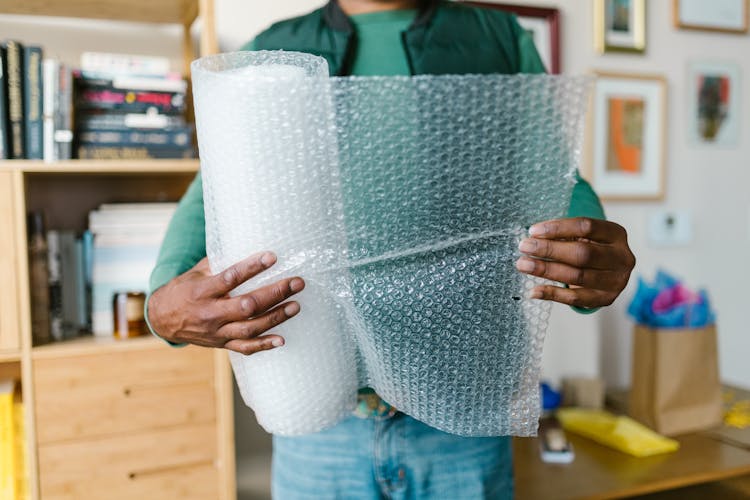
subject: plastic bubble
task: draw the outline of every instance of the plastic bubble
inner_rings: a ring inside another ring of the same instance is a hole
[[[538,379],[542,345],[548,317],[548,304],[526,298],[532,280],[516,271],[517,245],[529,225],[566,214],[579,158],[588,78],[539,75],[492,75],[329,78],[324,58],[289,52],[243,52],[206,57],[193,63],[193,83],[204,192],[208,257],[215,273],[255,252],[270,249],[279,255],[276,266],[232,292],[243,293],[286,276],[302,275],[308,286],[299,296],[302,312],[276,330],[287,339],[284,347],[248,356],[230,355],[243,398],[268,432],[286,435],[310,433],[329,427],[352,413],[358,388],[368,386],[396,408],[438,429],[465,436],[535,435],[539,413]]]

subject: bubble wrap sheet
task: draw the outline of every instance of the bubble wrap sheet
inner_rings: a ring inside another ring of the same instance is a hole
[[[292,52],[245,52],[211,56],[194,62],[192,68],[206,218],[207,252],[214,274],[255,252],[268,249],[278,253],[278,265],[233,291],[235,295],[287,276],[302,275],[308,286],[299,296],[301,314],[276,329],[287,339],[284,347],[247,356],[231,352],[231,361],[243,397],[267,431],[283,435],[307,434],[330,427],[353,412],[358,388],[368,386],[396,408],[436,428],[462,436],[535,435],[539,413],[538,379],[542,345],[549,312],[549,304],[525,298],[534,281],[516,272],[517,244],[530,224],[566,214],[579,157],[587,78],[538,75],[496,75],[329,78],[325,59]]]

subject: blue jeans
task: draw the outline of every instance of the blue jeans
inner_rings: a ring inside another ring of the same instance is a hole
[[[315,434],[296,437],[273,437],[272,496],[279,500],[316,499],[513,499],[513,484],[511,438],[507,437],[462,437],[448,434],[430,427],[404,414],[398,413],[391,418],[382,419],[350,417],[332,428]]]

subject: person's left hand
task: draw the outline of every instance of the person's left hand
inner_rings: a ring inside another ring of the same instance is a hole
[[[550,300],[578,307],[591,308],[610,305],[624,289],[635,264],[635,258],[628,245],[626,229],[613,222],[587,218],[569,218],[545,221],[534,225],[529,229],[530,237],[520,242],[519,249],[524,255],[515,262],[518,271],[566,284],[571,288],[550,285],[537,286],[531,292],[531,298]]]

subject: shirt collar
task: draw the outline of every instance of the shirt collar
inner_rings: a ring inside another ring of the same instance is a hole
[[[352,22],[340,7],[337,0],[331,0],[323,7],[323,18],[330,28],[339,31],[350,33],[354,31]],[[408,30],[425,25],[431,20],[440,2],[438,1],[422,0],[420,3],[419,12],[410,26]]]

